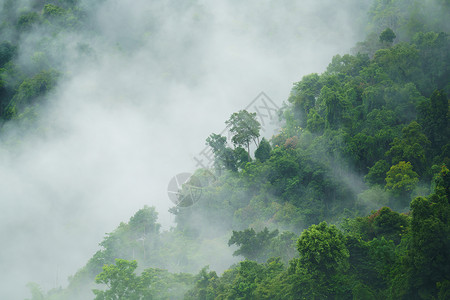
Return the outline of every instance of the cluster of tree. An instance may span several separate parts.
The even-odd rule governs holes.
[[[427,197],[417,197],[412,201],[410,214],[399,214],[386,206],[366,217],[348,218],[338,227],[322,222],[303,231],[295,244],[299,254],[286,265],[278,258],[270,258],[264,263],[248,260],[241,262],[220,276],[213,272],[202,271],[197,275],[195,287],[186,294],[185,299],[447,299],[450,295],[450,280],[448,273],[450,266],[450,258],[448,250],[450,246],[450,212],[449,193],[450,177],[449,170],[444,166],[436,178],[434,193]],[[238,251],[249,259],[254,258],[254,253],[261,245],[253,242],[254,238],[249,237]],[[239,239],[241,235],[249,235],[246,231],[237,234],[235,239]],[[249,246],[253,251],[248,251]]]
[[[355,55],[335,56],[324,74],[310,74],[295,84],[282,117],[286,123],[279,134],[271,139],[270,143],[264,139],[259,142],[259,126],[256,116],[244,111],[235,114],[226,122],[233,136],[229,147],[226,137],[213,134],[206,140],[215,155],[216,182],[204,188],[203,198],[199,205],[185,209],[173,208],[179,227],[198,234],[199,228],[191,228],[190,215],[227,230],[251,227],[261,229],[266,226],[281,227],[296,231],[324,220],[335,222],[348,213],[356,215],[387,205],[397,210],[407,210],[412,196],[425,195],[432,177],[443,163],[449,165],[450,133],[448,94],[449,90],[450,38],[447,33],[417,32],[410,42],[393,43],[395,33],[389,28],[381,32],[380,39],[389,43],[381,43],[371,59],[366,52]],[[252,159],[249,145],[253,140],[256,148]]]
[[[86,11],[81,8],[78,0],[42,1],[23,1],[5,0],[0,9],[0,16],[2,20],[0,27],[0,120],[1,124],[9,120],[21,120],[23,124],[37,118],[37,108],[45,102],[48,94],[53,88],[63,72],[60,59],[54,56],[54,40],[59,36],[79,31],[89,24],[85,22]],[[31,34],[37,38],[32,41],[28,38]],[[79,54],[83,52],[81,44]]]
[[[80,290],[95,291],[96,299],[143,299],[159,293],[165,297],[195,299],[443,299],[450,297],[450,263],[449,182],[450,132],[449,93],[450,37],[441,17],[450,7],[443,1],[432,1],[428,9],[418,1],[376,0],[370,11],[373,34],[355,47],[356,55],[335,55],[324,74],[310,74],[295,83],[287,103],[279,115],[285,123],[278,134],[268,141],[260,138],[260,126],[255,115],[244,110],[233,114],[226,123],[232,136],[230,144],[224,136],[211,134],[206,141],[215,156],[214,170],[197,170],[195,176],[203,185],[200,200],[188,207],[175,206],[170,210],[176,217],[176,228],[160,233],[154,209],[146,207],[104,239],[101,250],[71,279],[68,289],[54,290],[44,296],[31,284],[36,299],[76,299]],[[161,268],[177,272],[192,272],[218,258],[219,251],[201,259],[197,253],[202,242],[214,240],[209,246],[220,244],[238,247],[233,254],[246,258],[220,275],[205,268],[196,276],[168,273]],[[51,86],[56,73],[48,72],[17,86],[13,103],[28,103],[27,94],[42,90],[36,86]],[[0,59],[10,60],[14,57],[15,43],[1,45]],[[94,285],[95,279],[106,287],[100,289]],[[433,5],[441,2],[441,12]],[[49,15],[42,12],[38,19]]]
[[[156,268],[148,268],[137,272],[137,262],[133,260],[116,259],[114,263],[104,265],[94,281],[101,286],[93,289],[96,299],[264,299],[447,299],[450,294],[450,279],[447,274],[450,267],[450,257],[448,251],[450,244],[450,171],[444,166],[434,179],[433,193],[427,197],[417,197],[411,203],[411,211],[407,214],[400,214],[385,206],[365,217],[347,218],[338,227],[324,222],[309,227],[298,236],[288,232],[278,235],[278,231],[263,230],[257,233],[252,229],[233,233],[228,245],[236,244],[240,247],[234,254],[244,256],[245,260],[234,265],[220,276],[204,267],[196,276],[183,273],[175,274]],[[293,255],[286,261],[281,256],[293,249]],[[36,295],[40,295],[41,299],[59,299],[50,297],[46,298],[33,287]]]
[[[124,299],[136,300],[143,299],[166,299],[181,298],[192,284],[193,280],[193,275],[187,274],[172,274],[165,270],[150,268],[143,271],[140,275],[136,275],[135,271],[137,267],[137,262],[120,259],[116,259],[115,265],[105,265],[102,271],[95,279],[96,283],[105,285],[109,288],[105,290],[94,289],[93,291],[96,296],[95,300]]]
[[[450,42],[448,33],[441,32],[405,30],[405,20],[415,19],[409,14],[399,14],[397,23],[390,27],[379,28],[376,42],[357,45],[357,55],[335,56],[324,74],[310,74],[295,84],[282,116],[286,123],[278,135],[255,144],[256,149],[252,159],[248,143],[259,136],[257,124],[250,131],[249,113],[242,111],[234,115],[226,124],[235,126],[231,133],[246,136],[247,144],[231,141],[234,146],[228,146],[226,137],[212,134],[207,141],[214,153],[217,180],[205,188],[202,199],[194,207],[174,208],[178,228],[190,235],[200,237],[210,234],[195,224],[204,222],[223,230],[235,230],[229,244],[241,247],[234,253],[255,261],[241,263],[219,278],[214,272],[202,271],[195,289],[186,294],[193,299],[295,299],[356,298],[427,299],[448,297],[448,275],[444,270],[449,265],[447,232],[449,227],[448,212],[448,194],[444,188],[430,184],[441,170],[439,181],[446,177],[449,162],[450,136],[449,86]],[[274,275],[272,267],[281,264],[281,260],[263,262],[270,257],[283,256],[274,253],[270,247],[276,232],[266,228],[283,228],[299,233],[305,228],[298,243],[299,257]],[[384,24],[383,13],[395,14],[396,8],[406,6],[405,1],[377,1],[371,11],[378,11],[373,24]],[[321,221],[336,223],[347,217],[340,230]],[[368,217],[354,217],[374,209]],[[422,197],[434,189],[429,198]],[[390,208],[406,212],[401,215]],[[201,221],[197,223],[190,222],[194,218]],[[425,247],[430,254],[426,258]]]

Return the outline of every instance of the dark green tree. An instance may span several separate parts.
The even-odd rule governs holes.
[[[391,28],[387,28],[383,31],[382,31],[379,37],[380,42],[389,44],[389,45],[393,43],[393,42],[396,37],[396,36],[392,29]]]
[[[28,12],[30,13],[25,13],[20,16],[17,22],[17,26],[19,31],[23,31],[22,32],[31,30],[31,28],[35,25],[39,23],[40,19],[40,17],[38,13],[34,12]]]
[[[366,182],[372,185],[378,184],[379,185],[385,185],[385,181],[386,175],[390,168],[390,166],[388,162],[384,160],[380,160],[376,162],[374,166],[370,168],[368,173],[364,178]]]
[[[422,102],[419,107],[419,121],[423,128],[424,132],[431,142],[433,155],[438,155],[442,148],[448,141],[450,137],[450,120],[449,122],[450,114],[450,108],[447,96],[443,90],[435,90],[431,96],[430,99]]]
[[[239,167],[241,169],[249,162],[250,162],[248,153],[244,148],[240,147],[236,147],[233,151],[234,159],[235,157],[236,171]]]
[[[272,150],[271,147],[270,143],[264,138],[263,137],[259,145],[259,146],[255,151],[255,158],[264,163],[264,162],[270,158],[271,150]]]
[[[3,68],[5,65],[7,63],[16,55],[17,47],[15,46],[11,43],[7,41],[4,41],[0,43],[0,68]]]
[[[297,247],[300,256],[297,262],[297,271],[303,279],[299,284],[304,284],[303,289],[304,297],[312,299],[317,299],[338,298],[347,293],[346,288],[348,284],[344,275],[349,267],[349,252],[345,244],[345,239],[343,234],[335,225],[329,225],[325,222],[322,222],[318,225],[314,225],[303,231],[297,243]]]
[[[301,123],[301,127],[306,127],[306,117],[309,113],[311,109],[315,106],[316,99],[319,95],[323,84],[319,81],[320,77],[318,74],[315,73],[304,76],[301,81],[295,84],[292,90],[289,98],[289,102],[293,103],[295,110],[297,113]]]
[[[423,134],[421,126],[415,121],[406,126],[402,129],[402,137],[394,139],[391,149],[385,155],[392,157],[392,163],[395,164],[399,163],[401,161],[407,161],[412,164],[419,174],[423,174],[426,169],[427,158],[426,156],[430,143],[427,137]]]
[[[234,231],[228,243],[228,246],[235,245],[240,248],[233,253],[234,257],[235,256],[241,255],[250,260],[255,260],[261,262],[265,262],[268,258],[269,247],[272,241],[278,234],[278,230],[270,231],[266,228],[260,232],[256,233],[253,228],[242,231]]]
[[[411,262],[410,271],[412,288],[410,292],[410,296],[417,294],[423,299],[428,299],[437,298],[439,292],[445,293],[443,289],[448,289],[448,284],[450,280],[448,271],[450,268],[450,207],[449,200],[450,172],[444,164],[439,175],[436,179],[436,185],[435,192],[427,198],[423,197],[417,197],[411,203],[412,222],[411,225],[411,242],[409,256]]]

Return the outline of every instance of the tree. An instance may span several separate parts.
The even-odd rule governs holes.
[[[448,169],[444,164],[440,173],[436,179],[436,186],[435,193],[427,197],[417,197],[411,203],[412,222],[411,223],[411,242],[409,254],[410,256],[411,266],[412,290],[414,294],[419,294],[422,299],[427,299],[437,298],[438,292],[443,293],[449,281],[450,257],[449,251],[450,243],[450,209],[449,196],[450,174]]]
[[[309,113],[310,109],[314,108],[317,97],[319,96],[322,85],[320,81],[320,76],[316,73],[315,73],[304,76],[300,82],[295,83],[294,87],[291,92],[291,95],[288,100],[290,102],[295,106],[295,110],[300,114],[300,118],[301,126],[305,128],[307,119],[306,117]]]
[[[38,14],[35,12],[30,12],[28,13],[23,13],[19,18],[17,22],[17,26],[19,31],[26,31],[30,30],[33,26],[34,25],[39,22],[40,18],[39,14]]]
[[[380,42],[385,43],[392,44],[396,36],[392,29],[391,28],[387,28],[382,32],[381,33],[379,37]]]
[[[10,43],[11,42],[4,41],[0,43],[0,68],[3,68],[5,65],[7,63],[15,56],[17,51],[17,47]]]
[[[387,207],[383,207],[369,217],[370,232],[374,237],[378,238],[383,237],[387,239],[392,241],[397,244],[399,243],[402,235],[405,234],[408,224],[408,220],[407,216],[398,213],[394,211]]]
[[[235,256],[241,255],[250,260],[255,260],[261,262],[265,262],[269,258],[267,254],[270,245],[273,238],[274,238],[279,234],[278,230],[270,231],[265,227],[263,231],[256,233],[253,228],[242,231],[233,231],[232,236],[228,242],[229,247],[234,244],[241,247],[232,254]]]
[[[257,287],[259,282],[263,279],[264,275],[264,267],[256,262],[247,260],[240,263],[237,269],[237,275],[234,280],[229,299],[255,299],[254,291]]]
[[[392,166],[386,174],[386,189],[390,190],[394,195],[398,197],[403,201],[409,201],[408,197],[419,181],[417,173],[413,171],[413,167],[410,162],[401,161],[397,164]]]
[[[324,86],[321,91],[320,99],[325,106],[325,115],[326,127],[333,129],[338,129],[346,119],[346,114],[345,112],[349,106],[349,104],[346,98],[332,88],[327,87],[329,86]]]
[[[325,299],[334,297],[339,298],[340,291],[345,290],[343,273],[349,268],[349,252],[345,244],[345,239],[343,234],[335,225],[329,225],[325,222],[321,222],[320,224],[314,225],[303,231],[297,243],[297,247],[300,256],[297,262],[297,270],[304,279],[305,289],[304,293],[307,298],[320,299]]]
[[[255,158],[264,163],[264,162],[270,158],[271,148],[270,143],[264,138],[263,137],[259,145],[259,146],[255,151]]]
[[[172,274],[165,270],[154,268],[145,269],[140,275],[136,275],[137,261],[129,261],[122,259],[116,259],[116,265],[105,265],[102,272],[98,274],[95,280],[96,284],[106,284],[108,288],[105,290],[100,290],[94,289],[93,291],[96,296],[95,300],[120,300],[167,299],[180,299],[187,289],[193,282],[193,276],[188,274]]]
[[[312,133],[318,134],[322,134],[325,127],[325,121],[323,117],[314,109],[311,109],[308,115],[307,120],[307,124],[306,128]]]
[[[47,70],[39,73],[34,76],[23,81],[18,88],[14,96],[6,107],[5,106],[4,116],[6,119],[10,119],[16,117],[24,108],[37,102],[36,100],[46,95],[55,85],[60,74],[54,70]]]
[[[450,133],[449,125],[450,113],[450,108],[447,96],[444,91],[440,90],[434,91],[429,100],[426,100],[420,103],[419,110],[420,119],[419,119],[425,133],[431,142],[432,148],[435,155],[439,152],[449,139]]]
[[[246,163],[250,162],[248,153],[244,148],[240,147],[236,147],[232,153],[233,154],[236,167],[236,171],[239,168],[243,168],[246,164]]]
[[[96,296],[94,300],[121,300],[119,299],[137,300],[141,299],[141,288],[138,277],[134,272],[137,267],[137,261],[129,261],[122,259],[116,259],[116,265],[104,265],[103,270],[100,274],[99,273],[94,281],[98,284],[104,284],[109,288],[104,291],[95,289],[93,291]]]
[[[376,52],[374,58],[374,66],[381,67],[382,69],[389,78],[385,78],[394,82],[401,83],[406,83],[414,79],[420,71],[418,57],[418,50],[412,45],[405,43],[400,43],[388,49],[381,49]]]
[[[40,287],[37,283],[31,282],[26,285],[27,287],[30,291],[32,296],[31,299],[25,299],[28,300],[45,300],[45,297]]]
[[[260,134],[259,132],[261,127],[260,123],[256,119],[256,113],[250,113],[246,110],[242,110],[237,113],[233,113],[229,119],[225,122],[231,131],[234,135],[232,139],[233,144],[237,146],[246,146],[248,154],[249,160],[250,162],[250,143],[253,141],[258,148],[259,144],[259,138]]]
[[[135,215],[130,218],[129,222],[130,230],[142,238],[142,235],[158,235],[161,225],[157,223],[157,219],[158,215],[154,207],[150,207],[146,206],[135,213]]]
[[[196,282],[194,287],[185,294],[183,299],[190,300],[200,300],[215,299],[216,295],[216,290],[215,292],[216,285],[219,279],[216,272],[212,271],[208,272],[208,267],[204,267],[195,278]]]
[[[385,154],[392,157],[392,163],[395,164],[399,163],[401,161],[409,161],[415,167],[419,174],[421,174],[425,171],[427,159],[426,158],[426,153],[429,146],[430,142],[427,137],[423,134],[421,126],[415,121],[413,121],[402,129],[402,138],[396,138],[393,140],[391,149]]]
[[[226,146],[226,137],[212,133],[206,140],[206,144],[210,146],[215,157],[215,164],[218,169],[224,168],[233,171],[237,171],[235,151]]]
[[[212,133],[206,140],[206,144],[210,146],[211,147],[214,154],[217,155],[224,151],[224,150],[226,147],[226,137],[216,134]]]
[[[46,4],[43,9],[43,16],[45,16],[47,18],[56,18],[64,16],[66,12],[64,8],[62,8],[56,5],[50,4]]]
[[[425,98],[421,94],[414,83],[410,82],[403,84],[394,84],[384,89],[384,98],[386,103],[385,107],[389,110],[394,111],[396,116],[397,122],[406,123],[411,122],[415,120],[417,116],[417,112],[416,108],[420,102],[422,102]]]
[[[345,246],[344,237],[341,231],[334,225],[329,225],[325,222],[322,222],[318,225],[311,225],[307,230],[303,231],[297,243],[297,248],[300,255],[299,264],[311,272],[317,271],[332,275],[339,270],[345,270],[347,267],[347,261],[349,254]]]

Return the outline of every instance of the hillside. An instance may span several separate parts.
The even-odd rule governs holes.
[[[448,299],[450,295],[450,196],[449,192],[450,136],[450,35],[450,23],[444,17],[450,13],[449,1],[374,0],[369,9],[366,39],[356,44],[349,54],[334,56],[324,72],[306,75],[295,83],[278,116],[282,126],[271,139],[261,138],[261,125],[256,114],[241,110],[224,121],[231,134],[231,138],[214,133],[204,139],[214,155],[214,166],[209,169],[198,169],[180,192],[183,201],[169,210],[175,217],[175,226],[169,230],[161,230],[156,209],[146,206],[105,236],[99,249],[77,273],[70,277],[68,286],[45,291],[35,283],[28,284],[33,299],[294,299]],[[1,12],[3,18],[0,51],[0,104],[1,134],[18,127],[24,132],[48,130],[34,125],[54,88],[67,75],[61,62],[46,56],[45,43],[37,43],[32,66],[15,60],[23,32],[37,27],[51,35],[69,35],[88,30],[95,36],[98,24],[88,22],[91,11],[82,9],[78,1],[37,2],[29,11],[16,14],[13,1],[7,1]],[[70,53],[72,59],[83,61],[93,59],[87,45],[77,45],[77,55]],[[3,141],[13,148],[20,138]],[[202,192],[192,199],[192,188]]]

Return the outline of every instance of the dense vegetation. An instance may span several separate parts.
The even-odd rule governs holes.
[[[0,53],[0,117],[2,125],[7,120],[22,120],[22,124],[36,117],[38,107],[45,104],[46,98],[64,71],[61,67],[63,63],[59,58],[51,56],[56,50],[65,51],[65,46],[54,42],[60,38],[87,28],[90,24],[85,22],[87,13],[77,6],[77,1],[29,1],[29,5],[24,8],[21,1],[5,0],[0,12],[2,21],[0,25],[1,32]],[[83,59],[83,51],[86,45],[78,45],[78,59]],[[30,40],[29,35],[36,32],[40,32],[39,38],[35,40]],[[22,56],[22,60],[16,60],[18,54],[28,51],[32,48],[32,52]]]
[[[29,285],[33,299],[166,299],[438,299],[450,298],[450,180],[449,176],[450,139],[449,107],[450,81],[450,50],[449,23],[445,19],[450,7],[448,1],[377,0],[371,6],[368,38],[354,47],[353,54],[335,55],[324,73],[307,75],[294,85],[290,96],[279,115],[284,124],[277,135],[268,140],[260,138],[260,126],[254,114],[243,111],[233,114],[226,123],[233,135],[230,146],[225,137],[213,133],[206,140],[215,155],[214,170],[197,170],[195,177],[203,191],[195,205],[174,207],[170,210],[176,217],[176,227],[169,231],[161,231],[154,208],[144,207],[100,242],[101,249],[70,280],[69,286],[44,293],[34,284]],[[89,13],[76,1],[31,1],[27,11],[19,10],[15,1],[5,1],[1,12],[0,73],[0,122],[26,124],[39,116],[38,110],[64,73],[59,61],[48,56],[49,41],[35,41],[30,64],[15,60],[24,36],[29,30],[41,30],[52,36],[72,33],[89,28],[95,35],[95,25],[89,21]],[[221,259],[221,248],[233,245],[235,255],[246,259],[233,265],[221,275],[205,267],[197,274],[199,267]],[[79,44],[78,59],[83,60],[90,47]]]

